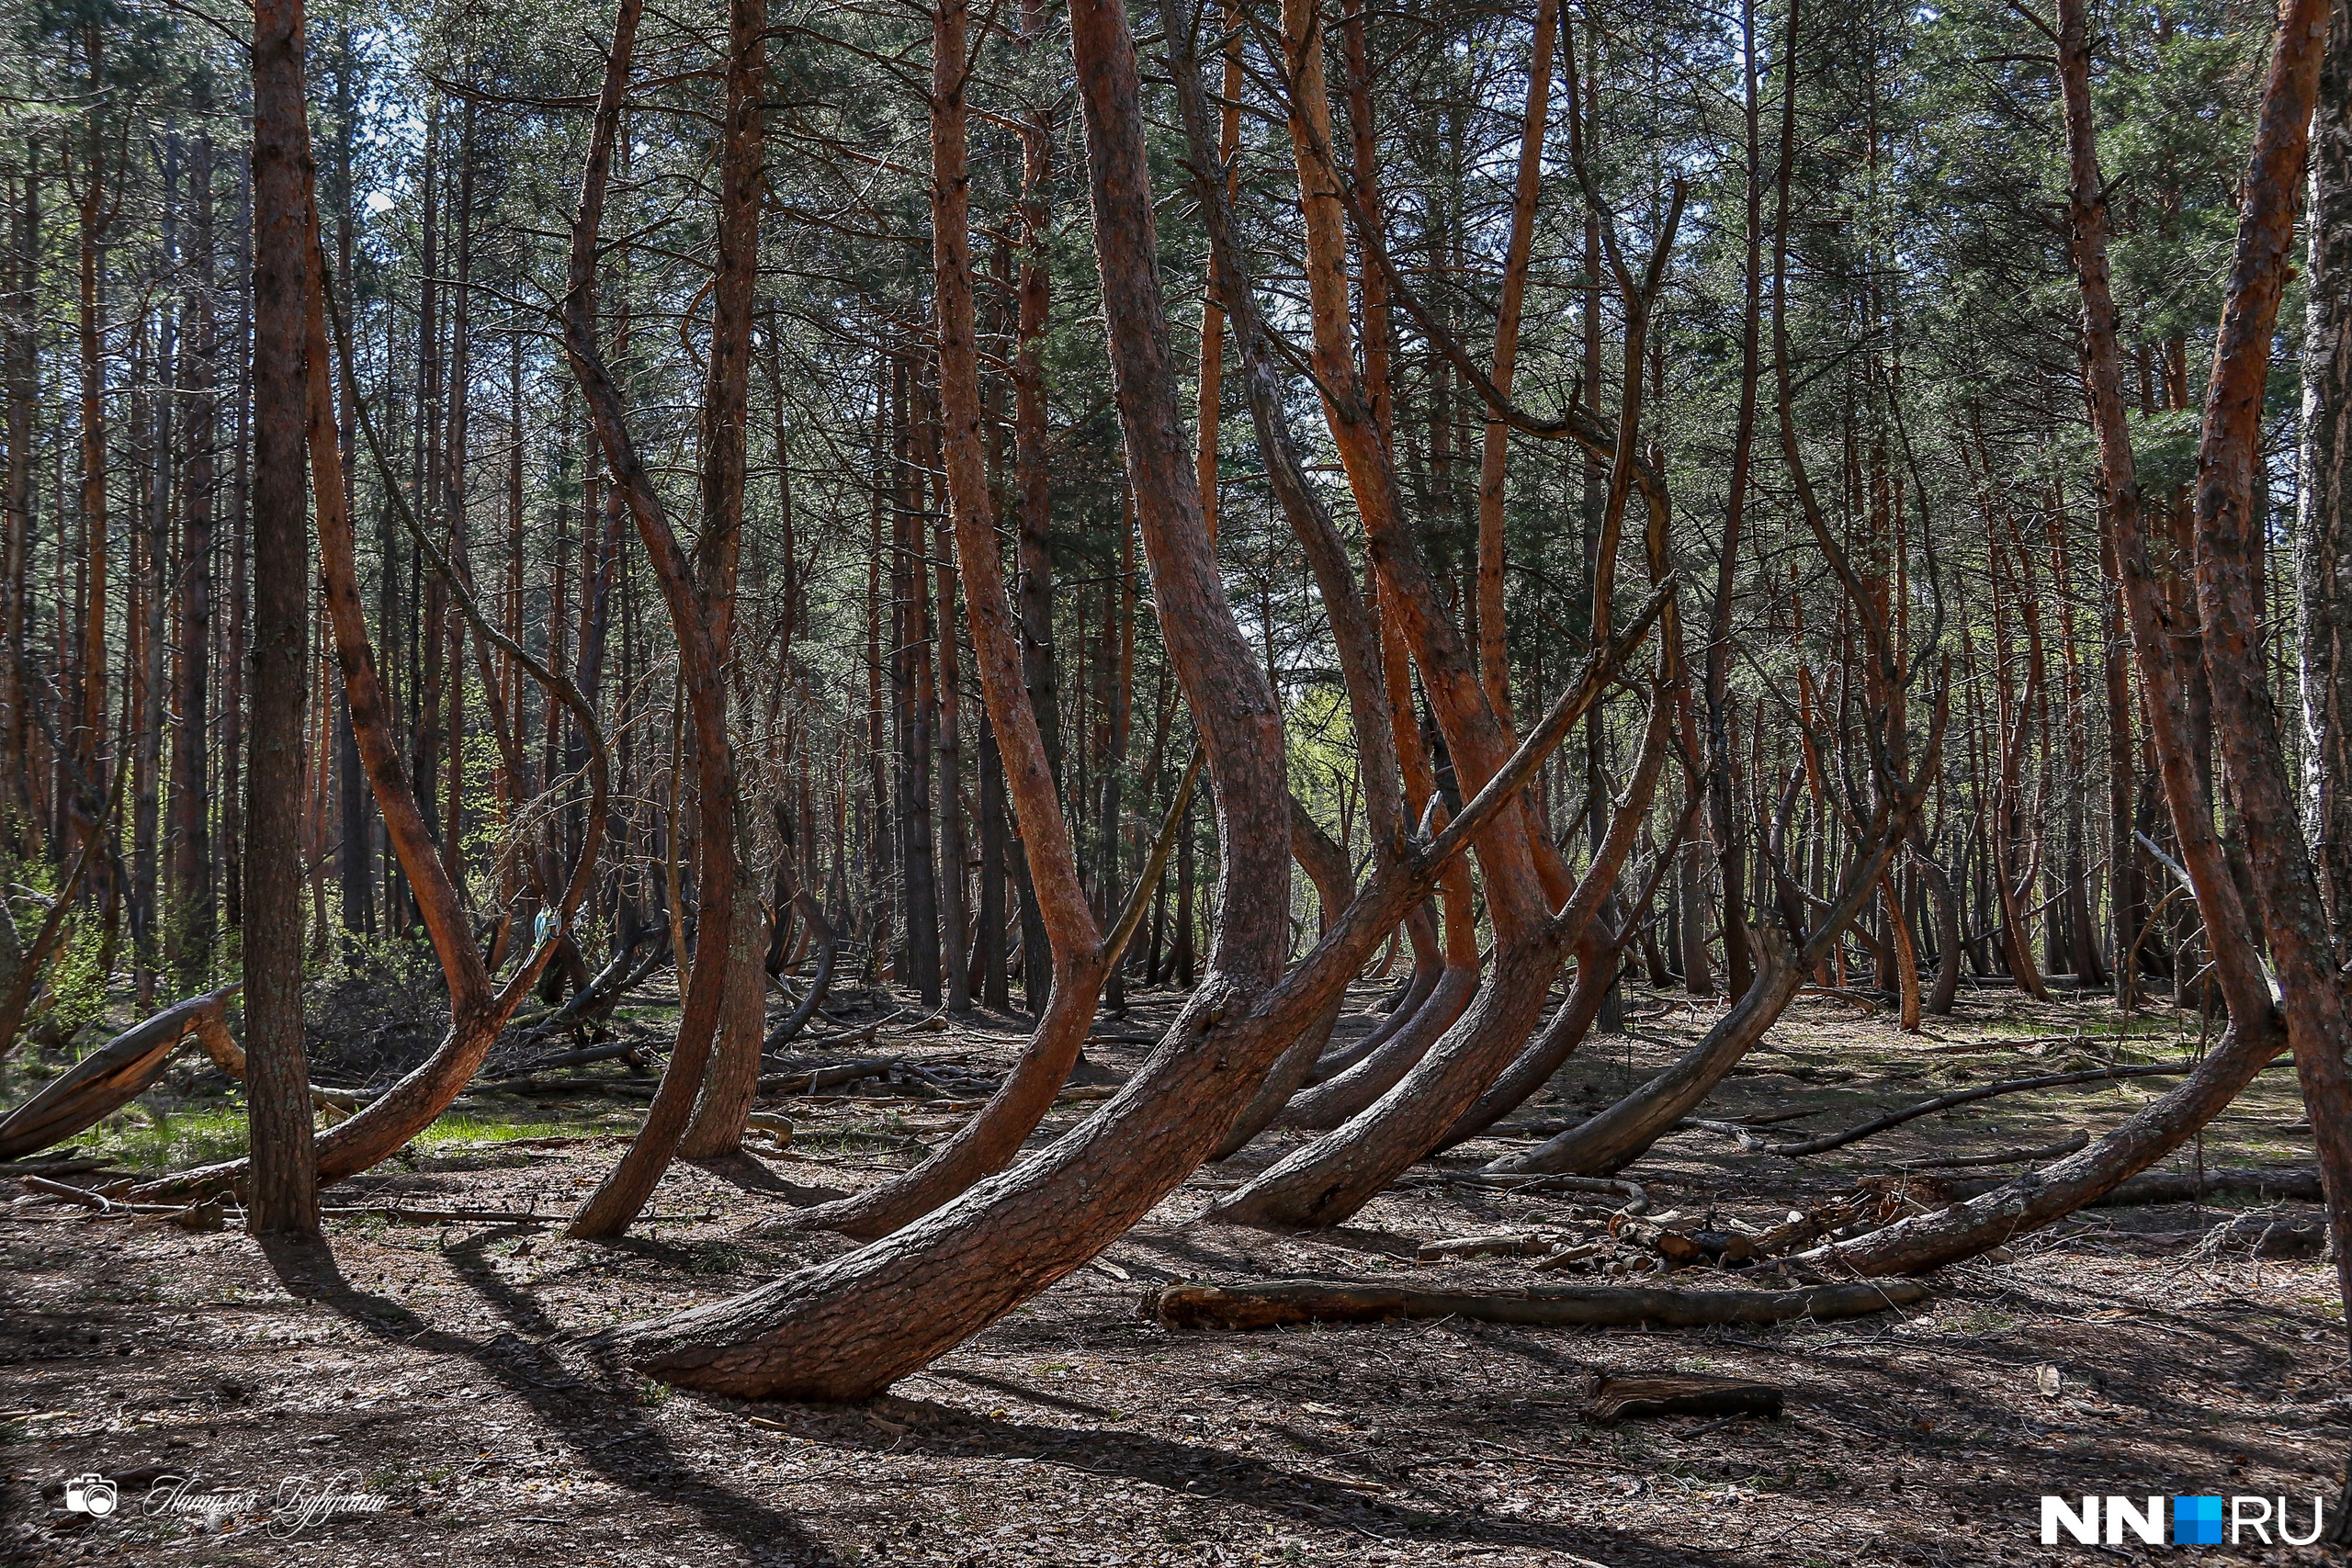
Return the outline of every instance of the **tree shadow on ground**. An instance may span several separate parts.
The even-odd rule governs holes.
[[[532,1297],[500,1278],[482,1254],[488,1244],[524,1230],[500,1226],[445,1250],[461,1274],[514,1328],[482,1341],[440,1328],[394,1300],[356,1288],[344,1277],[328,1246],[296,1238],[263,1237],[261,1248],[284,1288],[297,1299],[326,1306],[379,1341],[469,1362],[518,1398],[548,1431],[566,1439],[577,1463],[650,1504],[691,1509],[710,1530],[735,1542],[753,1564],[830,1563],[835,1559],[791,1516],[707,1480],[651,1420],[639,1398],[637,1380],[611,1377],[600,1382],[574,1377],[538,1343],[559,1328]]]
[[[1258,1509],[1307,1525],[1350,1529],[1367,1540],[1400,1546],[1443,1542],[1503,1551],[1555,1552],[1589,1562],[1589,1553],[1606,1551],[1613,1568],[1689,1563],[1692,1554],[1683,1546],[1654,1545],[1615,1531],[1521,1520],[1488,1512],[1474,1501],[1456,1500],[1453,1512],[1378,1500],[1366,1491],[1390,1487],[1375,1467],[1362,1463],[1363,1450],[1339,1450],[1317,1434],[1278,1425],[1267,1429],[1304,1450],[1300,1457],[1363,1472],[1357,1483],[1290,1467],[1259,1456],[1199,1447],[1136,1432],[1068,1428],[984,1416],[930,1400],[890,1396],[880,1404],[892,1422],[908,1427],[896,1450],[949,1461],[978,1457],[1052,1465],[1095,1476],[1148,1483],[1181,1495]],[[986,1375],[934,1369],[927,1376],[984,1387],[1098,1419],[1120,1415]],[[1761,1568],[1762,1560],[1724,1549],[1707,1552],[1708,1561],[1732,1568]],[[761,1407],[791,1427],[820,1406],[779,1404]]]
[[[743,1191],[782,1198],[796,1205],[808,1206],[846,1196],[845,1191],[830,1188],[803,1186],[788,1180],[755,1156],[741,1149],[707,1158],[684,1159],[681,1162],[725,1181]]]

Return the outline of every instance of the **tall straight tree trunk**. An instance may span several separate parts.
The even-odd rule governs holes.
[[[440,443],[440,504],[452,551],[462,557],[469,548],[467,494],[469,462],[468,437],[473,373],[470,329],[475,104],[469,102],[463,107],[458,142],[456,192],[453,200],[455,276],[449,300],[450,334],[445,434]],[[447,773],[442,808],[443,860],[462,900],[469,902],[464,852],[465,722],[467,683],[464,673],[465,624],[456,606],[450,605],[441,622],[429,624],[427,633],[446,649],[442,660],[447,685],[445,724],[441,725]]]
[[[1105,593],[1106,609],[1116,596],[1115,624],[1108,628],[1116,651],[1103,661],[1109,698],[1097,829],[1096,903],[1098,920],[1106,925],[1116,919],[1122,891],[1120,865],[1123,795],[1132,725],[1134,670],[1134,619],[1138,603],[1130,497],[1127,517],[1123,518],[1116,585]],[[1114,964],[1106,976],[1104,1004],[1114,1014],[1124,1014],[1125,1007],[1125,964]]]
[[[927,1008],[937,1008],[941,999],[938,891],[931,789],[933,767],[931,730],[935,710],[930,580],[923,559],[930,531],[920,516],[923,486],[916,471],[919,456],[912,366],[901,359],[900,373],[908,395],[901,400],[893,577],[899,616],[899,673],[896,695],[899,736],[898,803],[906,918],[904,949],[907,964],[899,982],[912,985]]]
[[[78,666],[79,703],[69,746],[69,758],[80,775],[74,816],[76,839],[94,829],[107,723],[107,615],[109,592],[108,425],[103,344],[105,327],[102,272],[108,206],[102,116],[94,111],[87,116],[83,177],[78,196],[76,336],[79,373],[80,523],[84,581],[80,606]],[[94,22],[85,29],[93,104],[98,101],[103,89],[103,32]],[[111,877],[102,874],[101,883],[111,887]]]
[[[442,474],[443,368],[440,228],[446,184],[440,103],[436,97],[428,107],[420,194],[421,274],[416,348],[418,391],[414,434],[417,446],[413,483],[418,511],[429,525],[445,521]],[[447,852],[440,776],[444,743],[446,625],[450,615],[446,584],[412,557],[418,576],[409,608],[420,617],[413,626],[413,770],[418,802],[429,832]]]
[[[1722,927],[1727,999],[1736,1006],[1753,980],[1747,934],[1746,865],[1748,849],[1743,818],[1734,802],[1729,690],[1732,622],[1737,585],[1737,558],[1745,529],[1757,422],[1760,369],[1764,175],[1761,161],[1761,100],[1758,77],[1755,0],[1741,0],[1744,277],[1741,325],[1740,389],[1729,476],[1724,536],[1718,556],[1704,671],[1708,807],[1723,888]]]
[[[703,420],[702,529],[697,547],[695,591],[706,607],[714,653],[723,670],[734,664],[735,608],[743,526],[752,327],[757,277],[760,201],[764,163],[765,0],[729,0],[718,263]],[[680,1149],[689,1156],[707,1157],[738,1147],[755,1093],[764,1013],[764,976],[759,961],[761,914],[754,881],[741,856],[749,822],[741,800],[705,792],[702,830],[718,840],[705,854],[724,852],[733,865],[734,895],[727,906],[707,905],[698,949],[723,942],[722,1009],[708,1077]]]
[[[180,381],[188,426],[188,457],[182,479],[182,584],[177,595],[179,659],[170,795],[167,802],[173,950],[170,959],[177,985],[183,991],[198,991],[210,976],[215,917],[210,844],[211,802],[207,784],[209,763],[215,483],[214,446],[219,434],[217,398],[219,362],[214,292],[213,145],[209,130],[198,129],[191,152],[191,282],[182,302],[188,348],[182,360]]]
[[[971,1009],[967,845],[960,795],[963,762],[957,583],[953,563],[952,501],[942,500],[934,527],[935,597],[938,622],[935,733],[937,818],[940,857],[940,911],[945,1004],[952,1012],[963,1014]],[[944,451],[935,457],[933,467],[944,474]]]
[[[326,296],[328,278],[306,158],[300,172],[307,278],[300,339],[311,493],[321,545],[319,570],[349,707],[390,841],[407,873],[451,998],[449,1032],[429,1057],[342,1122],[316,1136],[317,1179],[329,1183],[371,1168],[404,1146],[458,1096],[542,971],[594,878],[602,813],[610,784],[605,747],[596,745],[589,767],[591,795],[598,809],[557,910],[554,933],[527,954],[503,988],[495,989],[402,765],[401,739],[371,645],[360,600],[354,527],[342,473]],[[182,1196],[219,1190],[252,1174],[251,1162],[239,1160],[179,1173],[137,1190],[140,1197]],[[589,726],[595,716],[567,682],[510,641],[506,648]],[[379,471],[390,474],[388,456],[371,431],[368,443]],[[348,339],[342,342],[342,380],[353,385]],[[489,625],[469,596],[464,601],[478,633]],[[415,542],[427,537],[413,514],[404,513]],[[300,864],[285,868],[299,895]],[[455,569],[436,557],[436,568],[462,573],[462,558]],[[300,1112],[308,1124],[307,1093]]]
[[[347,705],[338,682],[334,683],[334,758],[337,818],[335,864],[340,921],[348,933],[374,930],[373,863],[368,787]],[[338,18],[334,69],[334,226],[337,276],[352,276],[355,240],[353,166],[358,131],[352,22],[347,13]],[[344,465],[346,511],[356,511],[356,431],[346,397],[338,428],[338,444]]]
[[[8,262],[10,311],[5,336],[7,465],[0,504],[0,842],[17,856],[33,853],[42,838],[32,773],[37,763],[27,672],[34,483],[34,432],[39,392],[40,335],[33,325],[40,249],[40,141],[37,136],[26,136],[20,174],[14,183]]]
[[[977,807],[979,836],[979,887],[976,953],[981,1005],[995,1011],[1010,1010],[1008,963],[1004,814],[1006,809],[1004,778],[993,721],[984,705],[979,719]]]
[[[245,819],[246,906],[243,947],[247,1096],[252,1124],[249,1226],[254,1234],[318,1233],[317,1169],[302,1025],[302,871],[299,842],[303,742],[309,694],[309,558],[304,457],[309,396],[304,350],[311,151],[303,85],[304,23],[300,0],[256,0],[254,9],[254,470],[251,508],[253,588],[250,751]]]
[[[1022,237],[1012,374],[1020,613],[1023,656],[1023,677],[1057,790],[1063,774],[1059,687],[1054,640],[1047,411],[1041,347],[1050,323],[1051,274],[1047,256],[1048,220],[1046,186],[1051,175],[1051,128],[1048,111],[1038,107],[1026,112],[1021,124],[1022,183],[1018,209]],[[1025,886],[1022,901],[1023,970],[1028,1010],[1041,1016],[1047,1004],[1047,966],[1038,961],[1051,941],[1033,887]],[[1034,48],[1046,28],[1043,0],[1024,0],[1021,36],[1024,48]]]
[[[250,498],[252,295],[249,288],[239,292],[233,362],[238,365],[229,503],[229,578],[222,655],[220,832],[222,921],[232,931],[242,930],[243,904],[243,773],[247,625],[250,605],[248,502]],[[249,165],[241,164],[240,210],[231,230],[243,241],[233,276],[250,278],[252,189]]]
[[[2322,872],[2338,954],[2352,955],[2352,17],[2340,6],[2331,11],[2311,150],[2300,512],[2295,538],[2295,569],[2308,828]]]

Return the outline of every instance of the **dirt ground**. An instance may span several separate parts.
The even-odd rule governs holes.
[[[21,1200],[0,1213],[0,1451],[6,1461],[0,1557],[27,1563],[634,1565],[1392,1563],[1826,1565],[2030,1563],[2176,1558],[2175,1548],[2041,1546],[2041,1495],[2284,1495],[2301,1535],[2315,1493],[2335,1500],[2352,1429],[2344,1326],[2329,1263],[2258,1257],[2229,1229],[2243,1205],[2108,1208],[1939,1277],[1919,1306],[1846,1321],[1690,1331],[1522,1329],[1453,1320],[1246,1335],[1166,1331],[1137,1309],[1153,1284],[1309,1275],[1451,1287],[1599,1280],[1510,1258],[1418,1263],[1421,1243],[1518,1228],[1600,1236],[1606,1203],[1427,1186],[1387,1193],[1342,1232],[1288,1237],[1197,1223],[1213,1191],[1290,1146],[1279,1137],[1193,1179],[1105,1256],[869,1407],[754,1404],[673,1392],[601,1365],[561,1337],[730,1294],[847,1243],[752,1233],[795,1201],[858,1186],[910,1163],[958,1116],[869,1081],[860,1092],[771,1101],[796,1127],[789,1148],[670,1173],[636,1235],[616,1246],[571,1243],[542,1224],[332,1219],[331,1257]],[[1805,1135],[1970,1083],[2192,1049],[2194,1017],[2144,1014],[2127,1043],[2111,1006],[1972,991],[1922,1039],[1829,996],[1803,1000],[1702,1114],[1725,1120],[1806,1109],[1770,1131]],[[1702,1129],[1675,1134],[1632,1170],[1660,1211],[1761,1229],[1906,1159],[2032,1148],[2109,1125],[2172,1081],[2145,1079],[1994,1099],[1807,1160],[1773,1157]],[[612,1125],[642,1100],[576,1094],[537,1104],[470,1099],[472,1131],[334,1190],[329,1201],[564,1213],[617,1154]],[[1509,1128],[1455,1154],[1484,1160],[1600,1104],[1686,1046],[1714,1015],[1710,1005],[1635,991],[1630,1032],[1597,1038]],[[1662,1369],[1743,1374],[1786,1388],[1781,1419],[1668,1417],[1597,1427],[1579,1413],[1593,1371]],[[2271,1073],[2174,1167],[2310,1163],[2292,1075]],[[1007,1023],[842,1044],[835,1053],[1001,1069],[1022,1039]],[[1104,1078],[1130,1071],[1171,998],[1148,996],[1089,1050]],[[67,1479],[113,1476],[119,1506],[107,1518],[66,1510]],[[2227,1561],[2318,1562],[2317,1548],[2211,1551]],[[1048,1135],[1088,1112],[1066,1104]]]

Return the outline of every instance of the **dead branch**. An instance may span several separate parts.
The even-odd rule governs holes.
[[[1999,1096],[2039,1089],[2143,1077],[2184,1077],[2195,1071],[2197,1063],[2122,1066],[2001,1081],[1939,1096],[1842,1130],[1793,1144],[1760,1145],[1762,1152],[1792,1158],[1827,1152],[1937,1111]]]

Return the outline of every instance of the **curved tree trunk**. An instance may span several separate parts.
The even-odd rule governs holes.
[[[1460,1019],[1478,991],[1482,974],[1472,937],[1474,950],[1465,963],[1448,960],[1432,992],[1406,1025],[1378,1049],[1352,1066],[1294,1098],[1276,1121],[1280,1126],[1317,1130],[1335,1129],[1371,1105],[1405,1076]]]
[[[1221,1222],[1285,1226],[1332,1224],[1345,1218],[1427,1151],[1525,1043],[1541,1013],[1552,980],[1622,864],[1623,855],[1599,857],[1562,919],[1551,916],[1542,826],[1522,802],[1477,845],[1495,940],[1494,970],[1464,1017],[1383,1098],[1347,1125],[1281,1162],[1210,1211]],[[1391,453],[1366,405],[1354,361],[1338,186],[1319,22],[1307,0],[1284,0],[1283,22],[1290,130],[1301,194],[1317,376],[1324,389],[1327,415],[1380,573],[1414,653],[1459,778],[1475,787],[1493,776],[1510,743],[1470,650],[1440,609],[1439,596],[1405,518]],[[1641,310],[1632,312],[1622,448],[1634,441],[1642,387]],[[1655,712],[1634,796],[1645,812],[1665,743],[1662,705]],[[1670,678],[1679,671],[1677,625],[1670,603],[1663,606],[1660,671]],[[1631,483],[1631,462],[1618,464],[1616,513]],[[1663,579],[1663,537],[1652,538],[1654,575]]]
[[[219,1028],[228,1001],[240,987],[236,984],[218,991],[184,999],[125,1031],[57,1077],[0,1119],[0,1159],[14,1160],[52,1145],[93,1125],[138,1097],[163,1074],[180,1043],[190,1034]]]
[[[837,935],[819,899],[804,886],[796,885],[791,904],[812,938],[816,952],[816,970],[802,998],[766,1037],[762,1045],[763,1054],[775,1053],[799,1034],[821,1005],[836,962]]]
[[[1021,1168],[978,1185],[956,1201],[850,1256],[789,1276],[733,1300],[598,1336],[598,1343],[667,1381],[743,1396],[851,1399],[870,1395],[1075,1269],[1129,1227],[1194,1169],[1281,1053],[1345,988],[1408,908],[1429,896],[1440,870],[1499,816],[1565,734],[1576,713],[1564,702],[1441,835],[1376,874],[1306,960],[1272,986],[1253,987],[1214,966],[1240,912],[1228,903],[1210,973],[1143,1067],[1095,1118]],[[1261,791],[1249,840],[1226,834],[1227,886],[1242,842],[1259,871],[1286,871],[1279,794],[1238,773],[1219,784],[1221,807],[1245,781]],[[1093,123],[1116,123],[1115,105],[1136,102],[1132,46],[1119,25],[1125,70],[1099,73],[1087,101]],[[1255,657],[1229,618],[1231,674],[1245,702]],[[1108,22],[1091,7],[1080,12],[1080,62]],[[1138,149],[1131,153],[1123,188],[1144,191]],[[1278,954],[1284,931],[1270,921],[1254,938]],[[1279,781],[1280,738],[1261,754]],[[1654,599],[1635,632],[1657,613]]]
[[[976,664],[1029,871],[1034,903],[1050,951],[1051,973],[1035,1031],[1014,1067],[975,1117],[917,1167],[873,1189],[793,1216],[794,1226],[828,1228],[863,1236],[883,1235],[932,1212],[1010,1164],[1054,1103],[1084,1044],[1110,964],[1080,876],[1039,716],[1023,683],[1022,638],[1003,581],[985,463],[969,239],[965,6],[950,0],[935,11],[932,114],[935,311],[940,338],[942,451],[950,514],[965,590]]]
[[[1426,907],[1409,912],[1400,924],[1412,953],[1411,967],[1405,978],[1387,994],[1394,1000],[1377,1024],[1360,1038],[1337,1050],[1328,1052],[1315,1063],[1306,1080],[1309,1085],[1323,1082],[1369,1056],[1408,1024],[1434,989],[1444,969],[1438,944],[1430,933],[1431,919]]]
[[[1789,940],[1773,926],[1755,930],[1761,958],[1747,991],[1683,1057],[1600,1113],[1532,1150],[1497,1159],[1485,1168],[1496,1173],[1607,1174],[1636,1159],[1705,1097],[1776,1021],[1801,984],[1806,970],[1792,959]]]
[[[621,398],[597,344],[594,308],[599,231],[642,0],[621,0],[594,118],[576,216],[561,314],[565,349],[613,481],[631,513],[666,604],[678,647],[679,680],[689,708],[705,832],[698,849],[699,891],[705,914],[681,1008],[677,1039],[648,1114],[627,1152],[575,1215],[567,1232],[576,1238],[606,1238],[625,1232],[658,1184],[690,1120],[725,1009],[738,859],[732,833],[712,826],[734,822],[738,794],[727,715],[726,671],[718,639],[729,628],[714,615],[634,444]]]
[[[1177,378],[1163,308],[1135,47],[1119,0],[1075,0],[1071,22],[1114,385],[1133,493],[1169,655],[1204,738],[1219,821],[1226,897],[1206,977],[1153,1055],[1094,1120],[1018,1170],[994,1178],[884,1240],[734,1300],[612,1337],[643,1368],[669,1380],[743,1393],[860,1397],[918,1367],[1087,1261],[1171,1190],[1204,1157],[1278,1056],[1392,926],[1411,886],[1357,901],[1291,985],[1274,986],[1287,940],[1288,804],[1280,707],[1227,603],[1202,522],[1194,464],[1177,415]],[[961,83],[966,18],[963,0],[943,0],[936,24],[934,69]],[[958,516],[959,547],[967,534],[994,536],[984,515]],[[960,223],[933,243],[965,244]]]
[[[2115,562],[2143,685],[2143,707],[2185,870],[2196,897],[2231,1021],[2219,1045],[2181,1085],[2081,1152],[1975,1199],[1817,1251],[1821,1258],[1866,1274],[1921,1271],[1973,1256],[2086,1205],[2186,1142],[2221,1111],[2289,1042],[2290,1022],[2276,1002],[2222,844],[2193,742],[2188,694],[2150,555],[2127,417],[2107,244],[2108,211],[2098,164],[2090,78],[2090,33],[2085,0],[2058,0],[2060,76],[2070,155],[2069,215],[2084,313],[2086,376]],[[2286,251],[2271,204],[2269,250],[2246,242],[2259,206],[2281,200],[2278,156],[2290,147],[2299,166],[2319,47],[2327,33],[2317,0],[2293,0],[2284,8],[2266,90],[2247,207],[2214,373],[2217,394],[2226,372],[2267,363],[2267,324],[2233,339],[2227,324],[2248,325],[2243,296],[2267,294],[2272,310]],[[2312,1122],[2336,1122],[2323,1139],[2341,1139],[2346,1129],[2314,1100]],[[2207,443],[2225,422],[2218,395],[2208,407]],[[2333,1228],[2340,1187],[2328,1181]],[[2211,456],[2250,464],[2250,451]],[[2250,440],[2248,422],[2238,423],[2234,439]]]
[[[1385,1094],[1345,1125],[1300,1149],[1212,1207],[1206,1217],[1222,1223],[1290,1228],[1340,1224],[1433,1147],[1528,1040],[1540,1018],[1553,980],[1614,884],[1655,788],[1668,746],[1668,697],[1662,690],[1654,701],[1641,761],[1602,849],[1563,912],[1508,942],[1498,935],[1492,973],[1460,1021]],[[1666,610],[1671,589],[1660,589],[1621,639],[1593,660],[1539,726],[1530,744],[1557,739],[1598,701],[1611,668]]]
[[[681,1158],[712,1158],[739,1148],[756,1094],[764,1032],[766,976],[760,957],[764,948],[764,915],[756,883],[740,861],[727,937],[736,961],[730,963],[712,1056],[691,1120],[677,1146]],[[731,837],[737,845],[744,840],[740,826]]]
[[[1596,918],[1576,953],[1579,969],[1562,1007],[1471,1107],[1450,1127],[1437,1147],[1449,1148],[1474,1138],[1511,1112],[1545,1084],[1573,1055],[1589,1033],[1615,982],[1625,938],[1605,930],[1605,919]]]
[[[1605,910],[1589,924],[1575,952],[1579,966],[1576,982],[1561,1009],[1448,1132],[1439,1147],[1450,1147],[1474,1137],[1513,1111],[1544,1086],[1575,1051],[1598,1018],[1615,986],[1625,946],[1635,928],[1629,922],[1624,931],[1610,931]],[[1627,906],[1636,911],[1645,908],[1668,873],[1673,856],[1660,854],[1644,886]],[[1702,802],[1694,793],[1675,832],[1677,845],[1689,839]],[[1748,941],[1747,921],[1739,923],[1743,942]],[[1743,970],[1753,981],[1752,966]]]
[[[1345,1001],[1344,991],[1316,1018],[1275,1063],[1257,1093],[1210,1156],[1220,1160],[1244,1146],[1271,1122],[1308,1078],[1329,1039]],[[1294,796],[1292,803],[1293,856],[1317,888],[1318,902],[1318,938],[1329,934],[1354,895],[1353,877],[1345,852],[1329,837]]]
[[[1938,966],[1935,979],[1922,1003],[1923,1011],[1933,1016],[1950,1016],[1956,1002],[1962,960],[1961,918],[1950,874],[1941,864],[1926,853],[1924,832],[1915,829],[1913,839],[1913,858],[1927,889],[1935,925]]]
[[[2292,260],[2310,126],[2336,6],[2332,0],[2286,0],[2282,5],[2205,406],[2197,472],[2195,576],[2214,728],[2242,824],[2256,904],[2278,971],[2285,1021],[2315,1141],[2327,1202],[2342,1300],[2352,1307],[2352,1002],[2340,969],[2326,900],[2308,847],[2271,684],[2271,638],[2278,624],[2267,608],[2268,511],[2260,502],[2264,405],[2273,334]]]

